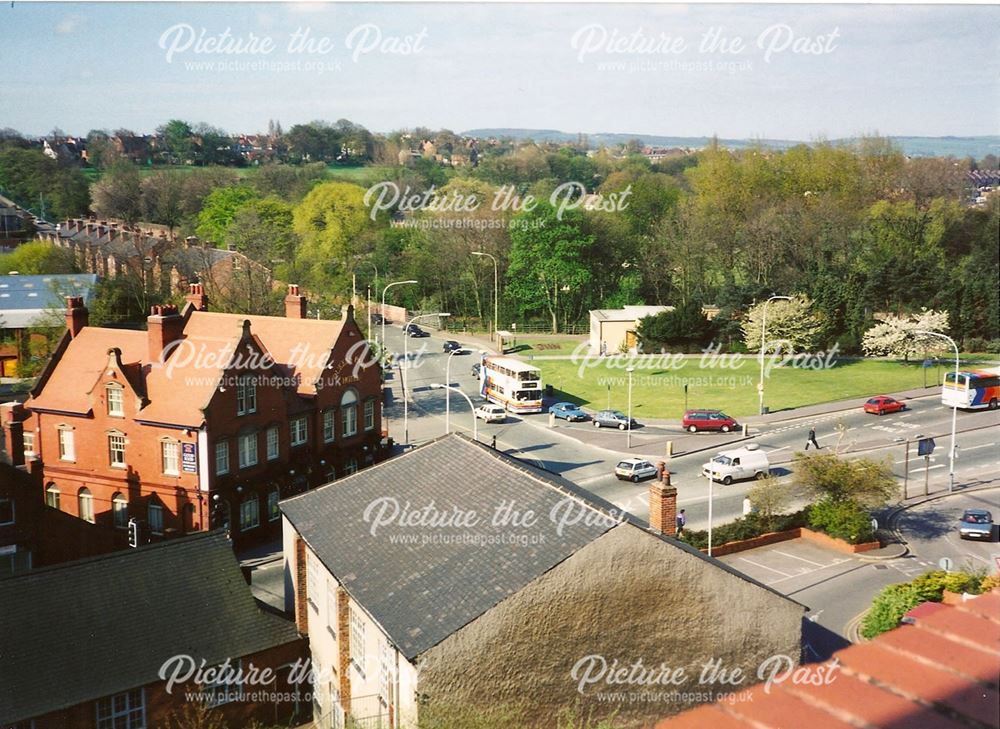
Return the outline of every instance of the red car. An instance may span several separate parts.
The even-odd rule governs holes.
[[[868,399],[864,405],[865,413],[875,414],[880,416],[884,414],[897,412],[907,409],[905,404],[891,397],[885,396],[878,396]]]

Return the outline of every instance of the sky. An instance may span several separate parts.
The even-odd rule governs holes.
[[[170,118],[213,124],[230,132],[262,132],[273,118],[287,130],[295,123],[346,118],[379,132],[421,126],[459,131],[485,127],[557,129],[562,131],[813,140],[868,134],[927,136],[1000,135],[1000,6],[860,5],[351,4],[33,3],[18,1],[0,4],[0,125],[38,136],[58,127],[71,135],[118,127],[149,133]]]

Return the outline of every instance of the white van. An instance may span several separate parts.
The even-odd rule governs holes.
[[[769,473],[770,465],[766,454],[759,449],[759,445],[754,442],[742,448],[722,452],[703,465],[702,475],[727,485],[731,484],[735,480],[754,478],[763,478]]]

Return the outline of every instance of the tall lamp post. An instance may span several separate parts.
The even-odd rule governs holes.
[[[428,314],[416,315],[406,322],[403,329],[404,335],[404,360],[401,367],[401,373],[409,370],[408,352],[409,328],[417,319],[432,317],[436,316],[440,318],[450,317],[450,313],[432,313]],[[409,445],[408,430],[408,375],[404,374],[402,383],[403,389],[404,411],[404,445]]]
[[[471,252],[475,256],[488,257],[493,261],[494,271],[494,313],[492,326],[491,339],[495,339],[496,333],[498,326],[498,261],[493,255],[483,252]]]
[[[446,391],[450,391],[454,390],[465,398],[469,405],[471,414],[472,414],[474,427],[473,426],[474,438],[478,443],[478,418],[476,417],[474,404],[469,396],[464,393],[461,389],[453,386],[439,383],[434,383],[429,386],[433,389],[446,389]]]
[[[634,367],[626,367],[626,371],[628,374],[628,408],[627,417],[628,421],[627,426],[627,449],[631,449],[632,416],[632,375],[634,371]]]
[[[954,471],[956,448],[956,430],[958,402],[954,398],[952,410],[951,443],[949,457],[949,494],[953,491],[955,479]],[[954,383],[957,388],[958,383],[959,367],[959,351],[956,342],[949,336],[936,332],[924,330],[918,330],[913,333],[917,335],[936,337],[945,340],[951,344],[955,352],[955,358]]]
[[[450,390],[446,389],[446,434],[450,434]],[[452,357],[459,352],[463,350],[459,349],[456,349],[449,352],[447,360],[445,384],[450,385],[450,366]]]
[[[373,287],[377,292],[378,286],[378,270],[376,265],[372,261],[368,261],[369,265],[372,265],[375,272],[375,278],[373,283],[367,287],[367,313],[368,335],[369,339],[372,339],[371,318],[371,291]]]
[[[384,314],[386,302],[386,292],[394,286],[406,284],[414,284],[419,283],[415,280],[406,280],[389,283],[383,290],[381,300],[382,307],[381,342],[383,349],[385,346],[385,316]]]
[[[771,296],[765,302],[763,307],[762,322],[762,329],[760,355],[760,378],[758,387],[759,399],[759,414],[764,415],[764,357],[766,342],[766,318],[767,306],[771,301],[778,300],[791,300],[790,296]]]

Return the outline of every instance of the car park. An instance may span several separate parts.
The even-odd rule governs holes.
[[[692,409],[685,411],[682,421],[683,428],[692,433],[703,431],[720,431],[726,433],[735,430],[739,427],[737,421],[719,410]]]
[[[866,401],[863,407],[865,413],[880,415],[897,412],[907,409],[905,404],[889,396],[882,395],[873,397]]]
[[[461,353],[463,348],[459,342],[452,340],[448,340],[443,343],[443,350],[445,353],[449,353],[453,352],[457,353]]]
[[[582,421],[589,420],[590,416],[576,405],[568,402],[562,402],[552,405],[549,409],[549,413],[553,414],[557,419],[564,419],[568,421]]]
[[[631,425],[632,429],[639,424],[633,419],[631,420],[627,416],[619,411],[613,410],[601,410],[593,416],[593,420],[595,427],[615,427],[621,430],[626,430]]]
[[[616,477],[620,480],[629,480],[633,482],[637,482],[642,479],[655,477],[657,473],[656,467],[648,461],[636,458],[629,458],[621,461],[617,464],[614,470]]]
[[[764,478],[769,474],[770,468],[768,457],[755,442],[744,447],[719,453],[702,467],[702,475],[715,481],[720,481],[727,486],[736,480],[754,478]]]
[[[506,410],[501,406],[489,403],[480,406],[475,409],[475,417],[483,420],[488,423],[495,422],[504,422],[506,419]]]
[[[991,512],[981,509],[967,509],[964,512],[959,524],[959,533],[961,539],[984,539],[991,542],[993,538],[993,521]]]

